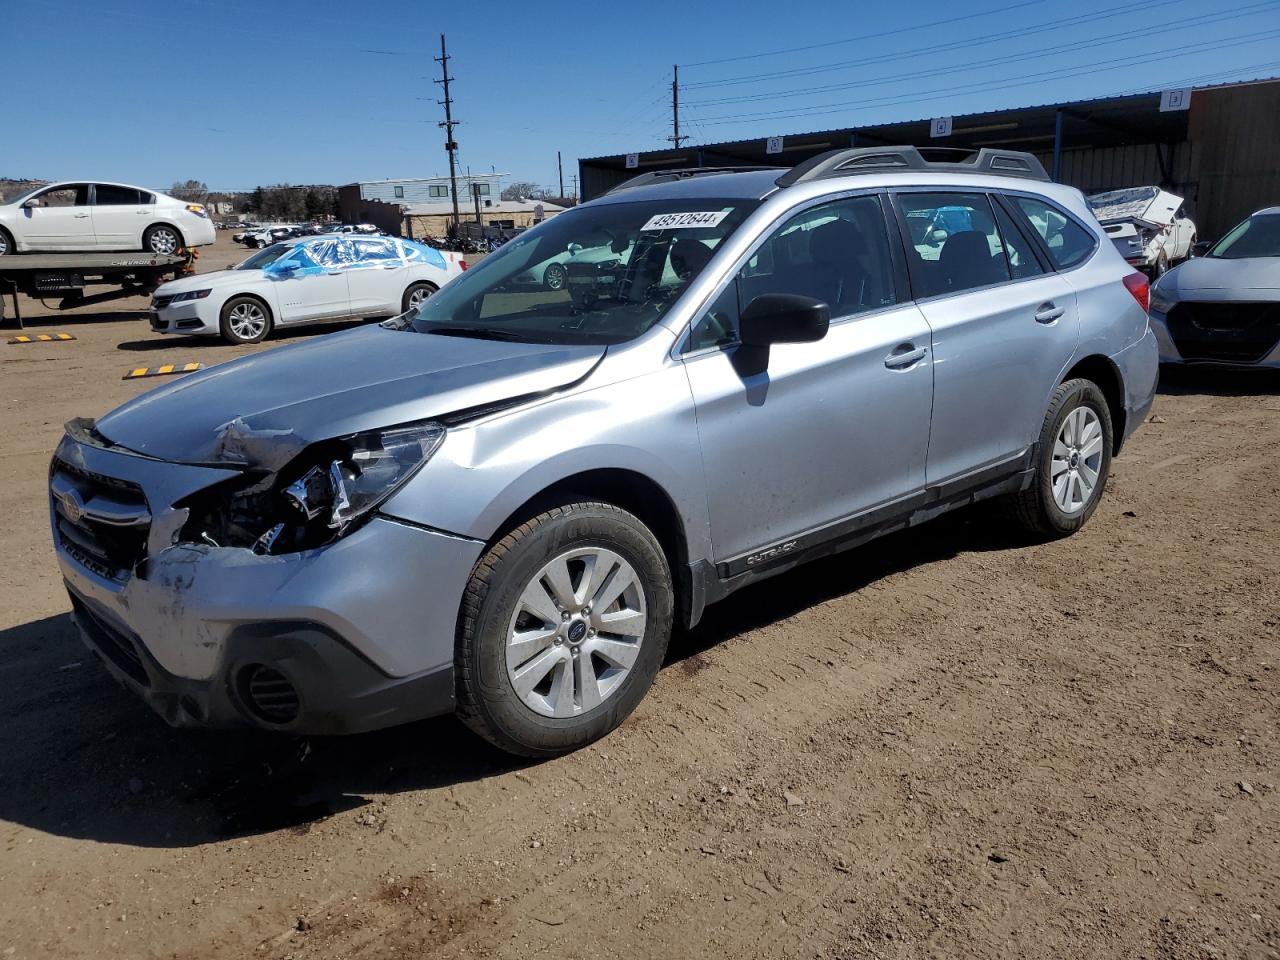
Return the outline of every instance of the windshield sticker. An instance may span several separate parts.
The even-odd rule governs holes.
[[[708,212],[694,212],[659,214],[652,217],[640,228],[642,232],[673,229],[715,227],[727,216],[729,211]]]

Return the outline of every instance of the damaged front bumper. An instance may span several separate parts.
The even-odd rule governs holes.
[[[378,515],[324,547],[280,555],[261,555],[245,548],[176,542],[187,512],[171,505],[234,474],[232,470],[157,461],[104,445],[83,434],[65,437],[56,452],[51,478],[51,526],[58,559],[83,639],[119,680],[145,698],[171,724],[183,726],[250,726],[310,733],[339,733],[378,728],[452,710],[452,665],[457,618],[466,580],[484,544]]]

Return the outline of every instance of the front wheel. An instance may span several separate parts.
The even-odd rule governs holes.
[[[1061,384],[1053,394],[1039,438],[1032,482],[1026,490],[1013,495],[1010,504],[1015,521],[1029,533],[1046,538],[1065,537],[1079,530],[1090,517],[1101,497],[1109,474],[1113,441],[1111,414],[1105,396],[1093,381],[1076,379]]]
[[[232,344],[248,344],[260,342],[267,336],[273,325],[270,312],[263,302],[252,296],[239,296],[231,299],[224,305],[220,317],[220,329],[223,339]]]
[[[429,297],[438,292],[438,288],[433,284],[425,281],[420,281],[412,284],[407,288],[402,298],[402,313],[417,309]]]
[[[545,269],[543,277],[543,285],[547,290],[556,291],[561,289],[565,286],[566,280],[566,271],[563,265],[556,263],[552,263]]]
[[[15,247],[11,235],[4,229],[0,227],[0,256],[4,256],[15,252]]]
[[[464,596],[455,665],[459,717],[476,732],[508,753],[543,758],[577,749],[611,732],[634,710],[649,688],[663,660],[670,635],[674,607],[671,576],[664,553],[651,531],[636,517],[608,503],[582,502],[551,509],[514,529],[487,552],[476,565]]]

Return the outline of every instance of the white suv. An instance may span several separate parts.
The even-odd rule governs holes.
[[[213,244],[217,231],[203,206],[130,185],[104,182],[57,182],[26,193],[0,204],[0,255],[29,252],[111,251],[140,250],[162,255],[175,254],[181,248]]]

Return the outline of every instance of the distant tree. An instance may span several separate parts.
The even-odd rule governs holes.
[[[170,189],[170,194],[179,199],[192,203],[203,203],[208,198],[209,190],[206,184],[196,180],[189,179],[184,181],[175,182]]]
[[[517,181],[510,184],[502,190],[500,196],[502,200],[516,200],[530,198],[541,198],[547,192],[537,184],[530,182]]]

